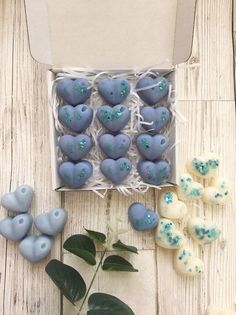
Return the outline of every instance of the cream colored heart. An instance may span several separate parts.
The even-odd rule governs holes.
[[[184,202],[178,200],[177,194],[172,191],[165,191],[160,194],[159,201],[159,205],[158,209],[160,215],[166,218],[173,219],[179,219],[184,217],[187,213],[187,207]]]
[[[176,229],[175,225],[171,220],[165,219],[160,219],[158,226],[156,230],[156,244],[164,248],[171,249],[177,249],[184,245],[186,241],[186,239],[182,232]]]
[[[192,177],[192,176],[187,173],[181,175],[179,180],[179,184],[177,188],[177,191],[179,199],[183,201],[186,200],[193,200],[200,199],[203,195],[204,191],[204,187],[199,183],[194,181]]]
[[[230,186],[228,181],[221,177],[217,178],[216,178],[211,181],[210,186],[205,188],[203,197],[203,201],[209,204],[225,205],[229,200],[230,198],[230,191],[229,186]]]
[[[218,306],[209,306],[207,310],[205,315],[236,315],[236,312],[229,310],[217,307]]]
[[[174,267],[176,271],[177,272],[184,275],[188,276],[193,277],[199,276],[203,271],[203,264],[202,260],[196,257],[193,252],[190,248],[184,246],[177,250],[174,256]]]
[[[217,154],[210,152],[209,153],[205,153],[200,156],[194,157],[188,160],[187,159],[186,167],[188,171],[192,174],[202,178],[211,178],[216,177],[219,166],[219,158]]]
[[[221,232],[219,228],[213,223],[210,221],[208,221],[198,217],[194,217],[194,218],[189,219],[187,226],[188,227],[188,231],[192,238],[197,242],[202,245],[208,244],[212,242],[218,238]]]

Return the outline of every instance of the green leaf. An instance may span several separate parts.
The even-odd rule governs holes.
[[[104,244],[106,240],[106,235],[102,233],[95,231],[87,229],[84,226],[84,228],[90,236],[92,238]]]
[[[85,235],[79,234],[75,235],[73,235],[66,240],[63,246],[63,248],[81,258],[91,265],[95,265],[96,263],[95,256],[96,258],[96,249],[94,243],[92,239]]]
[[[79,273],[73,268],[57,260],[51,260],[47,265],[45,269],[45,270],[49,276],[65,297],[73,304],[83,298],[86,292],[86,285],[83,279]]]
[[[119,271],[134,272],[138,272],[138,270],[133,267],[127,260],[117,255],[110,255],[112,256],[108,256],[104,261],[103,266],[102,264],[102,269],[106,271]]]
[[[119,299],[114,296],[108,294],[100,293],[94,293],[89,297],[88,302],[89,310],[86,315],[135,315],[131,308],[126,304]]]
[[[116,249],[120,249],[126,251],[127,251],[138,254],[138,252],[137,248],[133,246],[127,245],[123,243],[119,240],[111,246],[114,246],[112,247]]]

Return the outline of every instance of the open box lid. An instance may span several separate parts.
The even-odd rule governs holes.
[[[25,0],[30,47],[33,58],[40,62],[55,67],[81,67],[103,69],[118,68],[143,68],[151,66],[156,66],[160,68],[169,68],[173,65],[186,61],[191,53],[195,7],[196,0],[76,0]]]

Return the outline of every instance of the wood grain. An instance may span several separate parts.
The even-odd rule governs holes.
[[[219,153],[222,162],[220,172],[228,177],[232,183],[232,201],[225,209],[206,206],[200,202],[189,205],[189,215],[197,214],[214,220],[222,229],[221,240],[202,250],[192,243],[195,250],[204,261],[205,273],[201,279],[190,280],[176,274],[173,269],[172,260],[172,253],[155,247],[153,233],[138,233],[133,231],[127,221],[127,209],[131,202],[138,201],[142,202],[152,209],[156,209],[158,191],[150,190],[145,195],[121,196],[116,191],[109,192],[103,200],[92,192],[71,192],[62,194],[51,191],[49,132],[46,77],[47,67],[39,64],[32,59],[29,51],[23,0],[0,0],[0,55],[0,115],[1,119],[0,136],[0,175],[1,179],[0,194],[15,189],[18,184],[27,183],[34,187],[36,194],[31,211],[34,216],[53,207],[60,206],[67,208],[69,215],[68,223],[61,237],[57,237],[51,254],[48,259],[36,265],[29,264],[18,253],[17,244],[0,239],[0,314],[44,315],[73,314],[71,307],[65,300],[61,300],[59,292],[44,272],[45,265],[51,257],[61,259],[76,267],[89,280],[92,270],[72,255],[62,252],[61,243],[72,234],[82,232],[84,227],[106,232],[109,224],[113,225],[120,218],[120,227],[128,232],[119,236],[123,241],[138,247],[140,252],[139,257],[133,256],[133,264],[139,268],[139,273],[134,275],[113,274],[101,272],[92,290],[113,293],[131,305],[137,315],[203,315],[206,306],[211,303],[232,307],[236,300],[235,275],[236,277],[235,238],[235,212],[233,207],[235,200],[235,130],[234,74],[232,30],[232,0],[198,0],[192,54],[187,66],[181,64],[177,70],[178,109],[188,118],[188,125],[177,123],[177,140],[181,140],[177,147],[177,163],[178,175],[183,171],[186,157],[208,150],[214,150]],[[1,209],[0,218],[6,216],[7,212]],[[200,63],[200,67],[191,67],[194,62]],[[186,218],[180,226],[185,226]]]

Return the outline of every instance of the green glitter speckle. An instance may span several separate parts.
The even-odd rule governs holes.
[[[202,241],[202,240],[206,243],[208,243],[214,240],[219,236],[220,232],[218,229],[214,228],[212,228],[208,229],[203,226],[201,227],[195,227],[195,231],[194,229],[197,238]]]
[[[86,140],[84,139],[80,141],[78,145],[78,149],[81,150],[87,149],[85,148],[87,147]]]
[[[219,165],[219,161],[217,160],[213,160],[211,159],[206,162],[203,162],[199,160],[196,158],[195,157],[192,161],[192,166],[202,175],[207,175],[211,169],[216,169]]]
[[[173,202],[173,194],[171,192],[167,192],[166,194],[165,192],[164,199],[167,204],[169,204]]]
[[[143,146],[147,149],[151,148],[150,147],[150,144],[148,140],[146,139],[142,139],[141,142]]]

